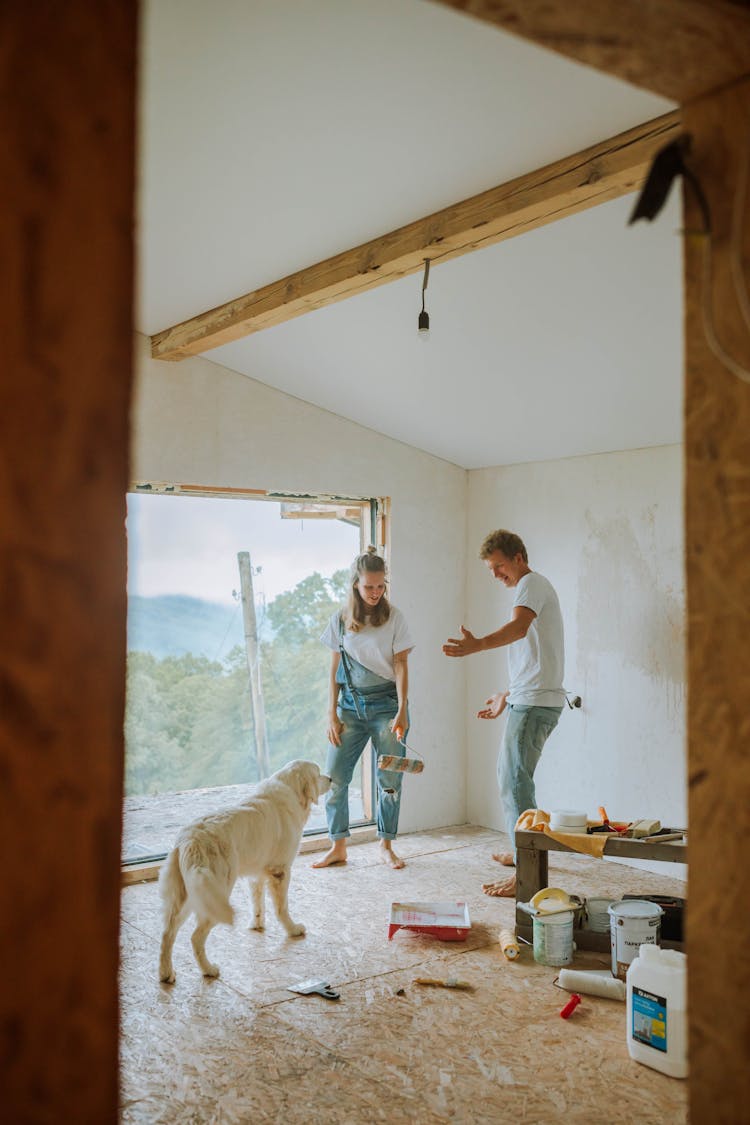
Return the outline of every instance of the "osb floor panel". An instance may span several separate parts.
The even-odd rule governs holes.
[[[305,938],[287,939],[268,903],[266,932],[248,931],[250,904],[246,884],[238,883],[232,898],[239,911],[235,928],[217,927],[208,938],[208,953],[222,967],[220,980],[204,980],[192,958],[189,921],[180,932],[175,948],[176,984],[158,983],[159,901],[155,882],[125,887],[122,900],[122,1123],[212,1123],[279,1122],[288,1125],[368,1125],[372,1122],[417,1125],[445,1122],[533,1125],[544,1122],[675,1125],[687,1121],[687,1084],[630,1061],[626,1048],[624,1004],[587,996],[568,1022],[558,1017],[567,995],[553,986],[557,970],[536,964],[527,946],[516,963],[506,962],[498,947],[499,928],[513,926],[514,903],[482,895],[481,883],[504,873],[489,857],[507,846],[507,837],[484,829],[465,827],[400,837],[397,847],[409,862],[397,873],[379,863],[377,844],[352,846],[348,866],[313,871],[309,854],[296,859],[290,895],[291,915],[308,927]],[[665,893],[686,896],[683,881],[663,875],[587,858],[550,852],[550,883],[577,894]],[[388,942],[387,921],[391,902],[445,900],[467,900],[473,926],[467,942],[451,943],[400,931]],[[287,985],[311,977],[326,978],[342,995],[338,1002],[287,992]],[[415,976],[457,976],[474,984],[472,993],[413,985]],[[606,956],[576,952],[575,968],[608,968]]]

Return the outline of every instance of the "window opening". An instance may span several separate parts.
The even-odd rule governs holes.
[[[324,766],[326,754],[325,724],[329,654],[318,641],[327,619],[343,599],[351,559],[371,541],[384,551],[385,503],[378,499],[308,496],[144,482],[128,493],[128,660],[125,731],[126,759],[123,864],[162,859],[184,823],[242,800],[259,780],[293,758],[309,758]],[[350,790],[351,824],[373,823],[374,764],[370,753],[364,754]],[[308,821],[306,834],[327,830],[322,802]]]

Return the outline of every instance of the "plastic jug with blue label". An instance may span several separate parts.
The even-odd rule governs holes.
[[[688,1073],[687,1042],[687,956],[675,950],[661,948],[652,944],[642,944],[637,955],[628,968],[626,977],[627,997],[627,1046],[631,1058],[673,1077],[686,1078]]]

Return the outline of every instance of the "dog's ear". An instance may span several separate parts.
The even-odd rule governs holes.
[[[310,765],[305,771],[301,778],[300,792],[303,807],[307,809],[318,800],[318,782],[319,772],[318,768]]]

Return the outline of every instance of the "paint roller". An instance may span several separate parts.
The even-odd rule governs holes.
[[[512,961],[516,959],[520,956],[520,947],[513,933],[507,929],[501,929],[499,933],[499,939],[500,947],[506,959]]]
[[[417,774],[422,772],[425,764],[421,758],[395,755],[379,755],[377,761],[378,769],[382,770]],[[398,726],[393,732],[400,743],[407,749],[411,749],[405,742],[402,729]]]
[[[561,969],[557,981],[560,987],[573,993],[593,995],[624,1002],[626,998],[626,984],[621,980],[595,972],[586,972],[574,970]]]

